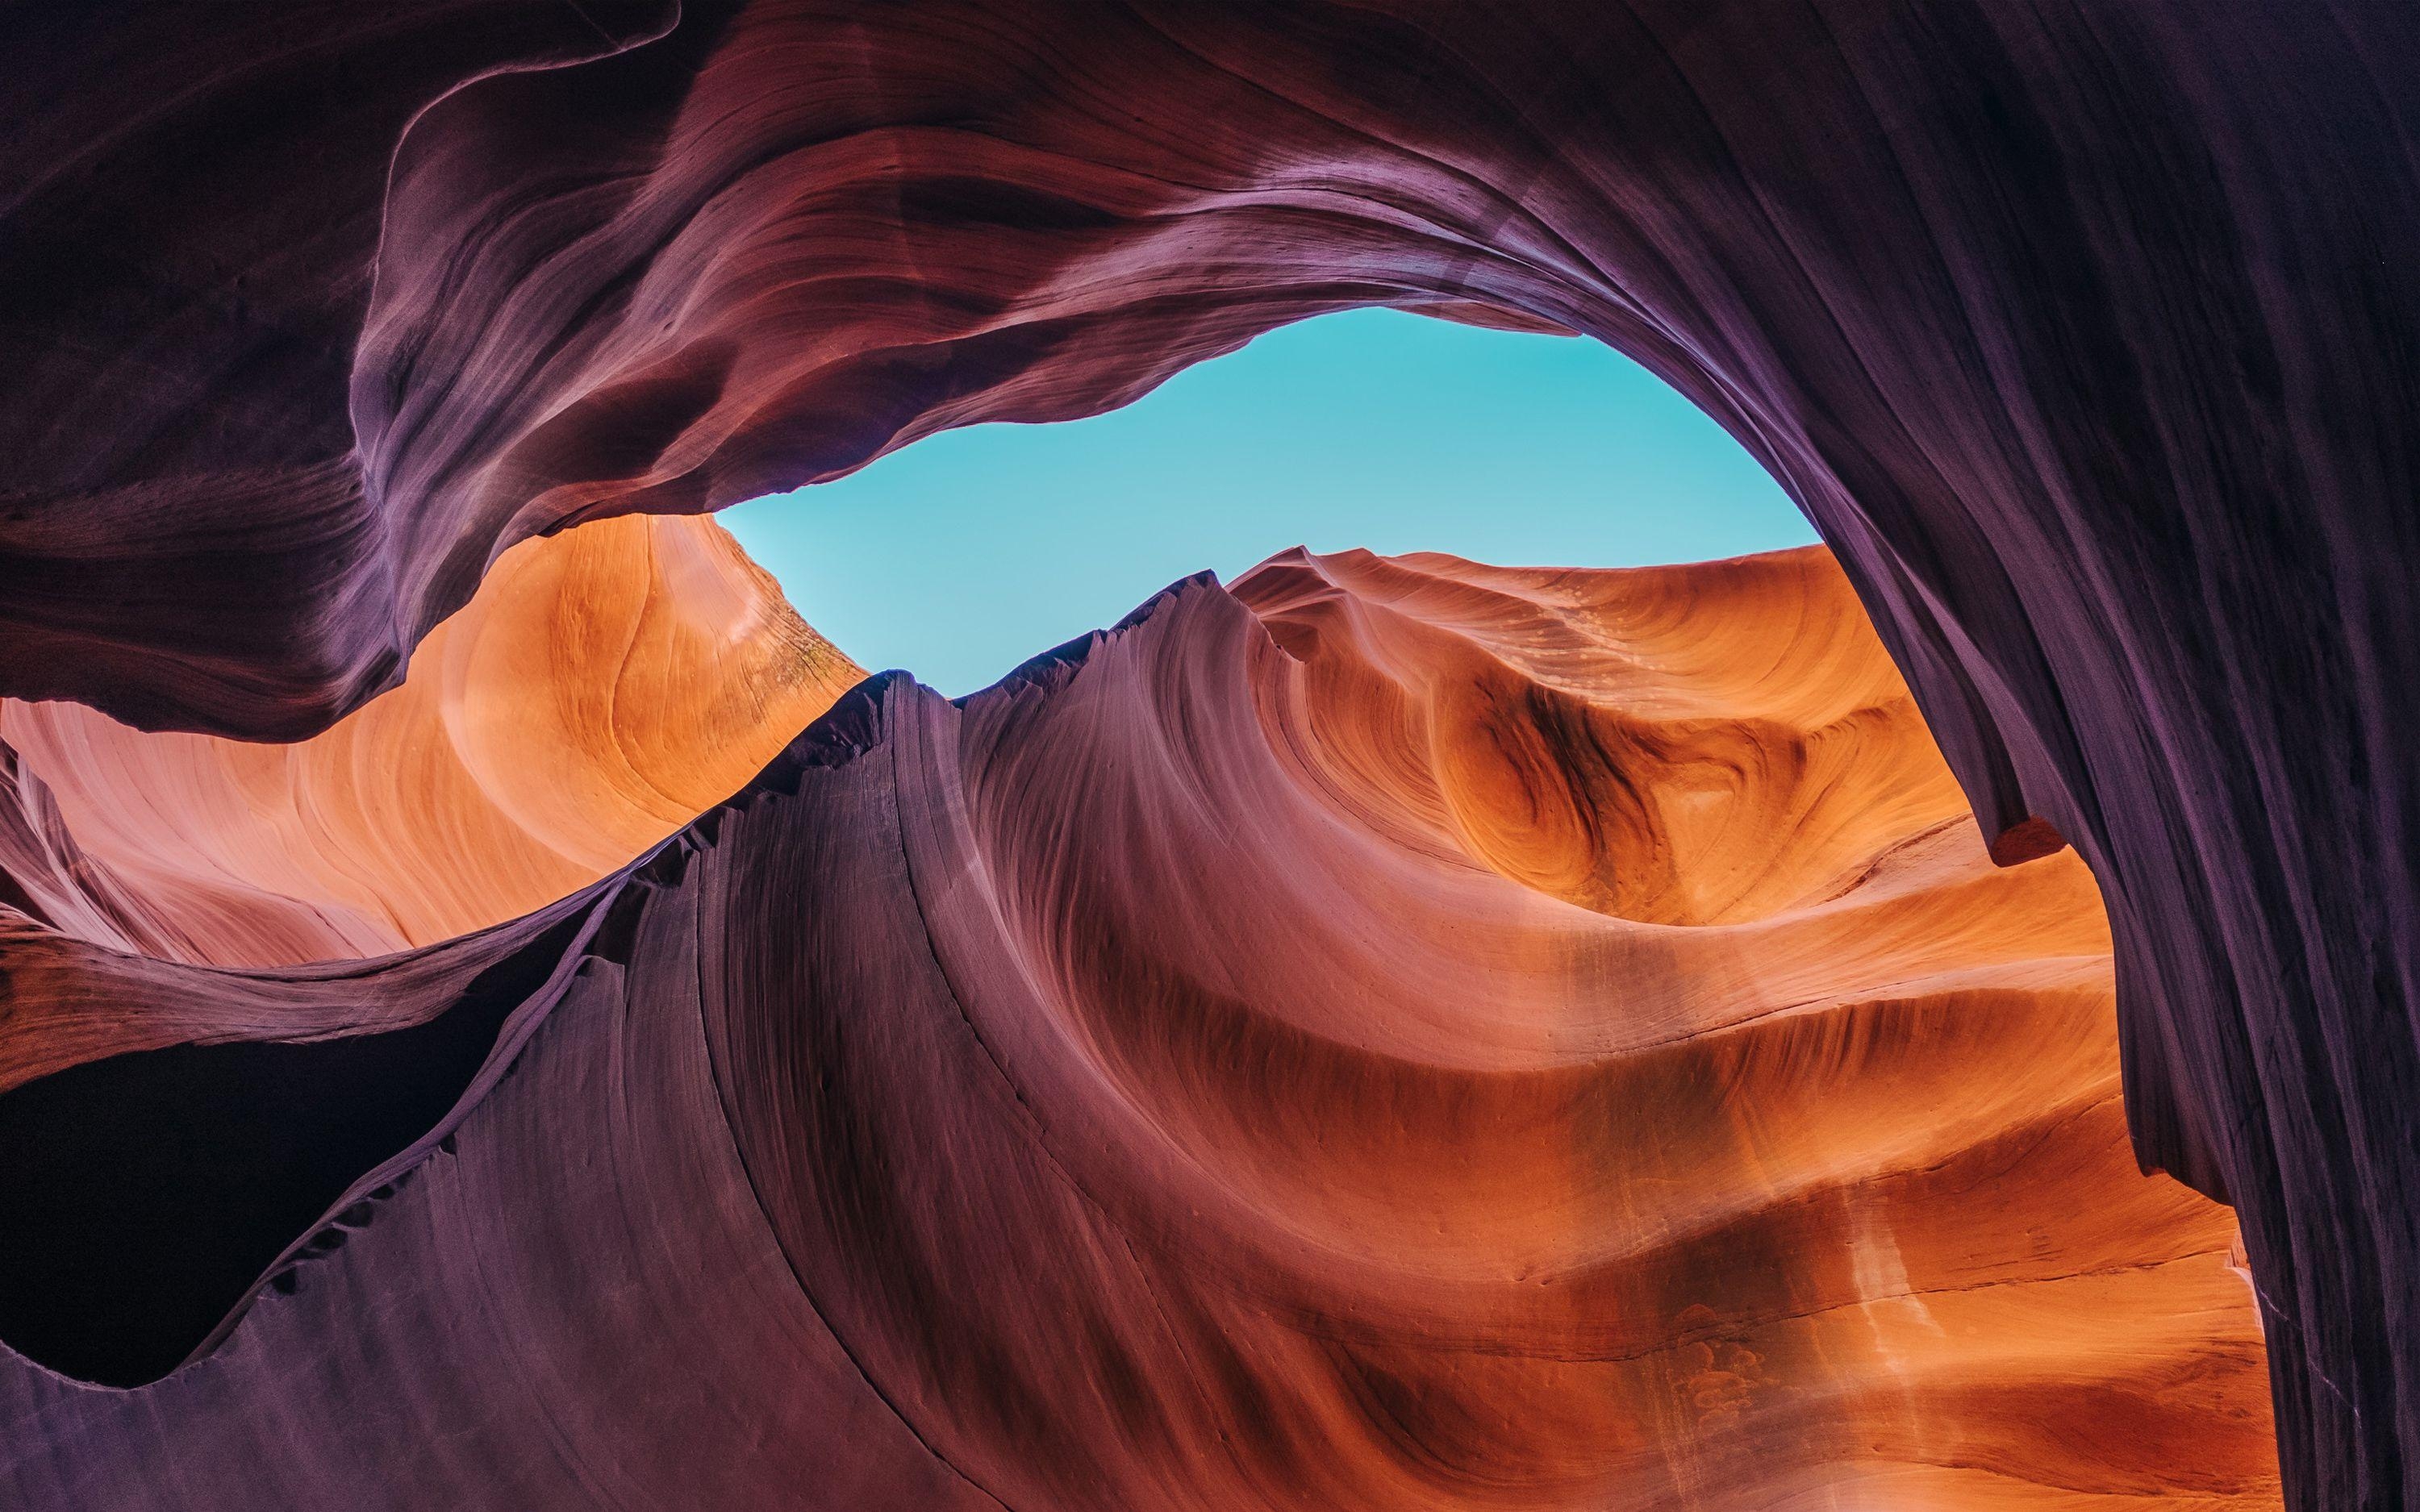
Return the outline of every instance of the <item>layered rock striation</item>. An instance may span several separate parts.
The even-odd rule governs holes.
[[[717,525],[700,518],[625,517],[524,543],[504,554],[469,606],[423,641],[406,683],[317,737],[286,747],[131,729],[85,705],[0,701],[0,864],[9,903],[75,939],[162,959],[219,965],[274,965],[381,955],[472,932],[534,912],[618,869],[739,786],[863,672],[801,622],[774,584]]]
[[[2260,1328],[2226,1209],[2133,1165],[2119,1102],[2109,940],[2086,868],[2071,853],[1997,867],[1848,584],[1820,549],[1693,567],[1617,573],[1509,571],[1440,557],[1280,556],[1226,588],[1199,578],[957,704],[892,673],[860,685],[745,786],[634,864],[528,918],[404,957],[349,966],[207,971],[63,941],[17,998],[165,1009],[207,987],[225,1042],[94,1059],[0,1096],[0,1201],[57,1226],[0,1240],[0,1336],[37,1356],[0,1361],[0,1484],[26,1506],[657,1504],[1037,1507],[2132,1506],[2153,1495],[2246,1509],[2278,1504]],[[124,1120],[166,1106],[194,1119],[186,1149],[129,1158]],[[245,1163],[255,1147],[348,1151],[359,1165]],[[230,1173],[256,1196],[230,1219],[209,1200]]]
[[[1642,0],[1635,5],[969,0],[892,7],[821,0],[455,0],[401,13],[293,2],[238,8],[56,6],[12,18],[0,111],[0,693],[85,701],[136,725],[291,738],[319,731],[401,675],[407,654],[513,541],[592,516],[699,510],[832,474],[939,426],[1099,409],[1283,319],[1373,301],[1588,332],[1631,352],[1704,406],[1785,482],[1838,552],[2000,855],[2014,860],[2071,841],[2101,880],[2115,933],[2129,1115],[2140,1158],[2238,1206],[2270,1333],[2286,1475],[2301,1507],[2388,1507],[2420,1500],[2420,718],[2418,283],[2403,258],[2420,236],[2420,12],[2394,0],[1874,4],[1867,0]]]

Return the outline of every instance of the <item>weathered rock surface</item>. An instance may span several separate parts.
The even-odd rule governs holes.
[[[220,965],[268,965],[383,955],[532,914],[624,865],[740,786],[863,672],[800,621],[770,579],[714,523],[693,517],[624,517],[523,543],[499,561],[473,601],[424,641],[406,683],[318,736],[288,747],[132,730],[82,704],[0,702],[0,869],[18,906],[76,939],[163,959]]]
[[[1373,301],[1581,330],[1634,353],[1714,413],[1792,489],[1840,557],[2002,856],[2073,841],[2102,882],[2115,933],[2129,1114],[2141,1157],[2237,1204],[2269,1322],[2287,1484],[2300,1507],[2394,1507],[2420,1493],[2420,290],[2406,254],[2420,239],[2420,10],[2398,0],[2009,0],[1452,4],[646,3],[468,0],[399,13],[298,3],[234,8],[54,6],[14,16],[0,109],[0,692],[85,700],[134,723],[287,738],[318,730],[374,693],[507,543],[568,520],[625,511],[693,511],[833,473],[939,425],[1099,409],[1281,319]]]
[[[1281,556],[1226,589],[1198,579],[957,705],[893,674],[862,684],[748,785],[636,865],[528,919],[387,963],[213,972],[60,944],[18,998],[174,1005],[203,985],[235,1042],[98,1059],[0,1096],[0,1202],[46,1225],[0,1237],[0,1335],[123,1392],[0,1363],[0,1484],[24,1507],[733,1505],[1299,1508],[1956,1506],[2277,1505],[2259,1326],[2225,1208],[2133,1166],[2119,1103],[2108,938],[2086,868],[2071,853],[1997,868],[1852,592],[1822,550],[1617,574],[1506,571],[1439,557]],[[126,1134],[146,1115],[184,1120],[174,1150]],[[347,1038],[261,1043],[297,1017]]]

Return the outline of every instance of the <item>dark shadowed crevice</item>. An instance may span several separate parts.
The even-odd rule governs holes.
[[[142,1385],[173,1371],[248,1294],[265,1270],[359,1179],[428,1133],[455,1105],[484,1065],[507,1017],[544,985],[588,917],[578,909],[473,980],[454,1005],[428,1022],[407,1029],[305,1043],[235,1042],[135,1052],[71,1068],[0,1097],[0,1342],[70,1377],[117,1386]]]

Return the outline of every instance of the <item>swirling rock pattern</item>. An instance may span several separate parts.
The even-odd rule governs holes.
[[[2420,292],[2403,255],[2420,238],[2420,10],[2396,0],[2063,0],[1433,3],[696,0],[459,0],[402,14],[296,2],[239,8],[58,6],[14,18],[0,105],[0,692],[85,700],[133,723],[287,738],[317,731],[383,687],[505,544],[568,520],[634,510],[692,511],[837,472],[928,430],[981,418],[1058,418],[1109,405],[1281,319],[1371,301],[1588,332],[1634,354],[1706,407],[1784,481],[1839,554],[2001,856],[2073,842],[2102,884],[2115,933],[2129,1116],[2141,1158],[2237,1205],[2268,1322],[2286,1477],[2297,1505],[2329,1510],[2420,1503]]]
[[[2133,1165],[2118,1102],[2108,938],[2087,871],[2071,853],[1997,868],[1843,577],[1816,551],[1624,574],[1513,572],[1438,557],[1280,556],[1233,586],[1197,579],[957,705],[894,673],[861,685],[745,788],[634,866],[527,921],[352,974],[354,998],[406,1013],[448,991],[493,1041],[457,1103],[341,1192],[187,1365],[129,1392],[82,1386],[15,1359],[0,1369],[0,1480],[24,1506],[779,1504],[921,1508],[2131,1506],[2154,1494],[2247,1509],[2278,1504],[2259,1330],[2225,1209]],[[107,1331],[140,1288],[62,1277],[98,1296],[102,1316],[44,1335],[60,1366],[133,1364]],[[149,1088],[125,1056],[54,1078],[101,1123]],[[213,974],[262,1023],[325,990],[308,972]],[[112,994],[172,995],[194,969],[153,963]]]
[[[800,621],[774,584],[717,525],[702,519],[625,517],[524,543],[504,554],[472,604],[424,640],[405,684],[317,737],[287,747],[198,735],[137,733],[84,705],[0,701],[0,750],[12,760],[0,797],[0,870],[13,881],[20,906],[78,939],[164,959],[224,965],[267,965],[388,954],[525,916],[615,871],[739,786],[863,672]]]

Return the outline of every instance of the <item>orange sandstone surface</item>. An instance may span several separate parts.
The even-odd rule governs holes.
[[[1280,555],[1227,586],[1189,579],[1105,631],[955,704],[895,676],[853,691],[728,802],[788,708],[814,712],[846,671],[709,526],[626,520],[551,542],[489,579],[510,593],[433,640],[405,690],[297,748],[128,735],[90,715],[10,707],[8,731],[94,856],[191,921],[196,897],[275,895],[377,948],[485,923],[594,875],[711,803],[648,860],[553,906],[538,925],[514,924],[346,978],[405,1017],[513,1010],[478,1081],[396,1158],[325,1200],[333,1241],[288,1248],[186,1365],[155,1385],[95,1394],[0,1359],[0,1412],[116,1455],[0,1459],[28,1504],[158,1504],[161,1486],[383,1504],[533,1504],[609,1486],[629,1504],[1072,1508],[2093,1508],[2279,1504],[2263,1342],[2226,1209],[2134,1165],[2120,1105],[2109,938],[2091,874],[2069,851],[2000,868],[1843,577],[1822,549],[1621,572],[1494,569],[1442,556]],[[253,1039],[327,982],[259,973],[210,979]],[[301,1412],[348,1424],[296,1449],[226,1449]],[[535,951],[525,1003],[455,983]],[[200,976],[151,962],[141,990],[164,1001]]]
[[[134,731],[83,704],[0,700],[0,742],[16,752],[18,817],[52,818],[79,856],[9,869],[47,917],[73,935],[168,959],[225,965],[267,965],[377,955],[458,935],[529,913],[613,872],[737,789],[863,672],[798,618],[774,583],[715,522],[693,517],[623,517],[526,541],[502,554],[471,603],[421,642],[404,684],[319,735],[287,746]]]

